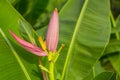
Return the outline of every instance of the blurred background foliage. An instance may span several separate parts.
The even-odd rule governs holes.
[[[17,11],[19,11],[20,14],[32,25],[35,30],[44,26],[47,25],[50,17],[51,12],[55,9],[53,8],[58,8],[59,12],[62,7],[67,1],[68,0],[7,0],[10,1],[11,4],[15,7]],[[111,9],[115,19],[117,18],[120,13],[120,0],[110,0],[111,4]]]
[[[9,0],[19,13],[31,24],[35,30],[36,30],[47,25],[52,11],[55,9],[53,8],[58,8],[58,10],[60,10],[67,0]]]
[[[116,33],[112,33],[111,36],[110,41],[107,48],[109,47],[109,45],[113,47],[115,48],[113,49],[117,49],[118,48],[118,49],[119,50],[112,51],[113,48],[110,48],[109,51],[111,49],[112,52],[109,52],[109,54],[103,55],[100,60],[101,64],[101,66],[103,66],[105,70],[115,72],[116,74],[116,72],[120,75],[119,71],[120,72],[120,65],[119,64],[120,58],[120,50],[119,52],[120,46],[119,47],[118,46],[114,46],[115,44],[119,45],[120,41],[119,43],[120,39],[118,38],[117,40],[116,35]],[[120,27],[119,23],[118,25],[119,22],[117,21],[120,21],[120,0],[110,0],[111,4],[111,10],[113,17],[115,21],[115,23],[114,25],[114,21],[111,20],[111,25],[113,30],[113,26],[114,28],[116,24],[117,27]],[[120,77],[118,76],[117,75],[116,80],[120,80]],[[120,33],[118,33],[118,37],[120,37]],[[118,65],[119,65],[118,67],[117,65]],[[106,51],[105,52],[106,54]]]
[[[116,19],[120,13],[120,0],[111,0],[111,9],[113,14]]]

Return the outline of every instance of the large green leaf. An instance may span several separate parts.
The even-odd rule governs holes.
[[[98,61],[93,68],[86,77],[87,78],[82,79],[85,80],[92,80],[93,78],[94,77],[103,72],[105,72],[105,71],[101,65],[99,61]]]
[[[0,65],[1,63],[0,68],[0,75],[3,75],[1,76],[0,77],[0,79],[3,80],[8,80],[6,79],[13,80],[17,80],[15,79],[20,80],[27,80],[25,79],[30,80],[31,80],[30,76],[27,71],[25,67],[22,62],[18,56],[16,52],[13,48],[10,42],[5,35],[1,29],[0,27],[0,44],[1,42],[0,49]],[[7,41],[8,45],[6,43]]]
[[[109,72],[104,72],[95,77],[96,78],[92,80],[116,80],[116,77],[115,73]]]
[[[56,65],[62,67],[56,67],[60,70],[58,71],[61,71],[63,66],[62,65],[64,64],[64,67],[62,75],[62,80],[63,78],[66,80],[81,80],[85,78],[93,68],[95,63],[96,63],[101,56],[108,42],[110,35],[110,20],[109,22],[110,7],[109,0],[103,0],[105,1],[97,0],[98,1],[90,0],[69,0],[65,5],[60,12],[60,44],[61,42],[64,43],[66,45],[62,52]],[[64,62],[64,60],[65,61],[65,65]],[[97,9],[96,7],[97,5]]]
[[[3,31],[3,33],[4,31],[6,35],[11,39],[11,37],[8,31],[10,30],[8,29],[12,29],[16,34],[21,35],[19,33],[19,29],[18,20],[20,19],[24,20],[22,16],[17,12],[7,0],[0,0],[0,10],[1,8],[0,17],[0,26]]]
[[[19,24],[18,24],[18,21],[20,19],[26,22],[23,18],[11,5],[7,0],[0,0],[0,9],[1,9],[1,12],[0,12],[0,28],[2,29],[5,34],[10,40],[12,42],[12,45],[15,51],[16,51],[16,54],[20,55],[18,57],[21,60],[21,62],[24,65],[24,68],[26,69],[26,73],[28,73],[29,76],[30,76],[30,79],[27,79],[27,80],[30,80],[31,79],[31,80],[41,80],[42,79],[41,73],[40,73],[39,67],[38,67],[38,59],[37,59],[38,57],[24,50],[24,49],[21,48],[20,46],[18,46],[18,44],[15,44],[15,40],[13,40],[13,38],[11,36],[8,30],[7,30],[12,29],[18,35],[20,36],[20,34],[19,34]],[[0,56],[0,59],[3,59],[1,60],[2,61],[2,64],[1,64],[0,69],[3,69],[3,70],[6,69],[7,70],[6,68],[10,69],[7,66],[8,66],[7,64],[5,64],[6,63],[6,60],[11,60],[11,59],[14,59],[15,62],[16,62],[16,64],[18,64],[19,65],[19,62],[17,63],[16,59],[14,59],[15,58],[15,55],[14,54],[12,54],[12,52],[10,52],[10,49],[8,51],[2,48],[3,46],[0,46],[1,56]],[[21,80],[26,80],[24,77],[25,77],[24,75],[21,75],[22,73],[21,72],[23,72],[22,69],[15,70],[17,69],[16,66],[15,67],[11,65],[9,65],[13,67],[6,74],[4,72],[5,76],[0,76],[2,78],[2,80],[7,80],[7,79],[3,79],[3,78],[8,77],[11,78],[11,80],[16,80],[16,78],[14,78],[14,77],[19,77],[19,75],[21,75],[21,78],[20,78]],[[8,55],[12,57],[7,57],[7,59],[3,57],[8,56]],[[17,76],[16,73],[14,73],[14,71],[18,71]],[[8,74],[14,74],[14,75],[8,75]],[[2,71],[0,72],[0,74],[2,74]],[[3,40],[2,37],[0,39]],[[4,55],[2,55],[2,53],[4,53]],[[7,50],[9,47],[7,47]],[[21,78],[24,78],[24,79],[21,79]],[[13,77],[14,79],[12,79]],[[25,26],[22,26],[25,27]],[[20,67],[20,66],[18,68]],[[3,68],[5,68],[3,69]],[[28,29],[29,30],[29,29]],[[2,43],[2,42],[1,42]],[[5,45],[6,45],[6,44]],[[11,46],[10,46],[11,47]],[[9,64],[9,63],[8,63]],[[19,70],[19,71],[18,70]],[[21,70],[21,71],[20,70]],[[19,73],[20,72],[20,73]]]

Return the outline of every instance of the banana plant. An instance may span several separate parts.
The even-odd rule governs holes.
[[[119,45],[120,44],[112,44],[112,39],[111,35],[114,35],[114,42],[119,43],[119,34],[120,30],[118,26],[120,25],[119,17],[116,22],[113,18],[110,8],[110,0],[102,0],[104,1],[98,0],[61,0],[53,1],[55,0],[47,1],[39,0],[35,0],[36,2],[29,0],[22,1],[16,0],[0,0],[0,10],[1,8],[0,15],[0,80],[58,80],[117,80],[117,78],[120,74],[119,69],[119,62],[114,62],[119,59]],[[102,61],[104,57],[111,62],[116,72],[106,70],[102,65]],[[46,24],[40,24],[44,22]],[[110,55],[114,53],[116,55]],[[21,11],[21,7],[23,7],[22,9]],[[35,27],[37,24],[37,28]],[[114,52],[118,51],[118,53]]]

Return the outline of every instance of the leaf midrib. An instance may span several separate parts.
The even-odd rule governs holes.
[[[67,56],[65,61],[63,70],[62,74],[61,79],[62,80],[64,79],[65,73],[67,66],[70,56],[72,48],[73,43],[74,45],[75,36],[77,33],[77,29],[78,31],[79,25],[80,25],[85,11],[88,3],[88,0],[85,0],[84,4],[79,17],[78,18],[77,23],[75,27],[75,29],[73,33],[72,39],[70,43],[69,50],[68,48]]]

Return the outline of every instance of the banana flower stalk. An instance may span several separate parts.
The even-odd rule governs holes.
[[[48,56],[47,50],[48,48],[48,52],[55,52],[57,47],[59,34],[59,28],[58,17],[58,13],[57,9],[55,9],[50,20],[46,36],[46,42],[44,41],[43,40],[41,36],[39,37],[39,41],[42,47],[42,48],[39,47],[34,44],[31,43],[24,40],[17,36],[14,32],[10,30],[10,33],[15,40],[25,49],[30,52],[38,56]]]
[[[40,63],[39,67],[44,70],[44,71],[49,72],[49,76],[50,80],[55,80],[54,77],[55,79],[54,74],[54,64],[56,61],[63,46],[64,47],[64,45],[63,45],[62,44],[58,51],[56,51],[57,46],[58,44],[59,30],[59,26],[58,11],[56,7],[55,9],[50,19],[50,20],[47,31],[46,36],[46,41],[43,40],[41,36],[38,38],[40,39],[38,39],[41,45],[41,48],[34,44],[26,41],[18,37],[15,33],[10,30],[10,33],[15,40],[25,49],[30,52],[38,56],[48,56],[49,66],[49,70],[42,65]],[[45,77],[44,80],[47,80]]]

